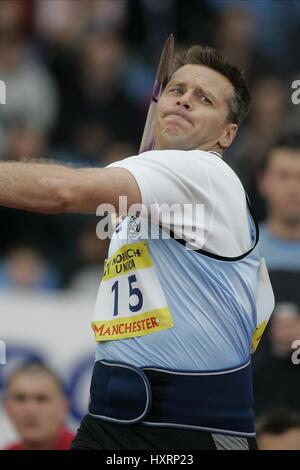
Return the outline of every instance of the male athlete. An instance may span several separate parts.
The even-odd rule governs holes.
[[[155,149],[115,163],[104,169],[74,169],[60,165],[32,163],[0,163],[0,204],[36,212],[53,213],[69,212],[94,213],[100,204],[109,204],[119,212],[119,196],[126,196],[128,208],[135,205],[119,223],[111,242],[94,313],[93,328],[97,344],[96,359],[92,379],[89,413],[83,420],[73,444],[72,449],[255,449],[255,440],[250,361],[250,349],[257,344],[266,320],[261,321],[262,286],[269,286],[266,272],[258,252],[258,231],[251,215],[244,190],[238,178],[222,158],[223,153],[233,142],[239,126],[247,115],[250,102],[248,88],[242,71],[229,63],[213,49],[194,46],[176,58],[167,84],[157,105],[153,126]],[[176,204],[177,210],[167,211]],[[252,337],[258,325],[258,335]]]

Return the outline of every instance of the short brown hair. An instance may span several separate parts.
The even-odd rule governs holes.
[[[279,435],[288,431],[295,428],[300,428],[300,414],[298,410],[284,407],[276,409],[263,415],[257,420],[256,427],[256,433],[258,437],[263,434],[267,433],[268,434]]]
[[[286,149],[300,153],[300,133],[296,130],[292,130],[286,129],[288,130],[283,131],[279,137],[271,145],[262,156],[260,160],[258,169],[258,173],[264,173],[268,168],[273,156],[273,152],[278,149]]]
[[[231,83],[234,89],[234,93],[229,102],[229,113],[228,120],[239,125],[241,124],[248,114],[251,100],[248,84],[244,72],[241,68],[230,63],[220,54],[214,49],[207,46],[193,45],[188,49],[180,52],[175,55],[169,79],[169,81],[174,72],[183,66],[189,64],[202,65],[212,69],[218,72],[227,78]]]
[[[27,374],[38,374],[36,375],[44,374],[48,375],[55,383],[60,392],[64,395],[65,393],[65,389],[64,385],[57,373],[46,365],[40,362],[28,362],[24,363],[20,365],[15,369],[13,371],[10,375],[6,383],[6,389],[8,389],[10,385],[14,380],[14,379],[20,375]]]

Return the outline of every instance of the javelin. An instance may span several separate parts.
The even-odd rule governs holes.
[[[173,61],[174,47],[174,38],[173,34],[170,34],[165,43],[162,51],[154,85],[152,93],[152,96],[148,111],[142,139],[140,147],[139,152],[140,153],[147,151],[152,150],[154,146],[154,141],[152,125],[157,102],[166,84],[168,79],[171,66]]]

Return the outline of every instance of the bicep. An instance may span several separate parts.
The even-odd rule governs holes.
[[[106,168],[102,169],[96,168],[89,168],[87,169],[79,169],[75,170],[74,179],[69,189],[69,212],[96,213],[97,208],[103,204],[111,206],[112,210],[119,214],[119,208],[122,212],[127,209],[131,206],[138,205],[134,210],[138,210],[141,203],[141,196],[138,184],[129,170],[122,168]],[[124,206],[119,207],[120,197],[123,196]]]

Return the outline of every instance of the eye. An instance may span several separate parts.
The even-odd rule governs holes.
[[[13,396],[14,401],[21,402],[25,402],[26,400],[26,395],[21,393],[17,393],[14,395]]]
[[[36,400],[37,402],[42,403],[48,402],[50,400],[49,396],[43,394],[39,394],[38,396],[37,394]]]
[[[200,98],[201,101],[206,104],[212,104],[209,98],[205,95],[201,95]]]
[[[169,92],[172,92],[176,94],[182,94],[182,89],[178,87],[174,87],[170,89]]]

